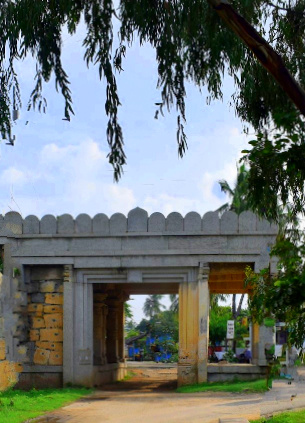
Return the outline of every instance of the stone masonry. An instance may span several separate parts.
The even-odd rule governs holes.
[[[39,219],[35,216],[29,216],[24,219],[16,212],[10,212],[0,219],[0,243],[2,247],[4,267],[0,283],[0,391],[15,384],[20,387],[61,386],[68,383],[92,386],[122,378],[126,372],[124,357],[123,303],[132,294],[179,293],[180,308],[179,322],[180,342],[179,347],[178,384],[184,384],[207,380],[208,374],[207,356],[209,309],[209,293],[229,293],[246,292],[243,282],[245,265],[257,271],[264,267],[275,267],[268,255],[277,233],[276,227],[248,212],[237,215],[229,211],[220,218],[216,212],[209,212],[202,217],[193,211],[183,217],[178,213],[171,213],[166,217],[159,213],[148,214],[145,210],[137,208],[130,211],[127,217],[118,212],[109,218],[101,213],[92,218],[83,213],[75,219],[66,214],[58,217],[47,215]],[[254,360],[260,367],[265,365],[263,338],[271,335],[256,327],[253,331]]]

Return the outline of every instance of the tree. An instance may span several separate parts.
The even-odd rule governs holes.
[[[230,307],[226,306],[226,307],[216,306],[210,311],[209,330],[209,340],[213,346],[221,342],[226,338],[227,326],[227,322],[231,317],[231,312]]]
[[[127,302],[124,303],[124,308],[125,320],[129,319],[130,320],[134,319],[133,318],[133,314],[131,305]]]
[[[305,156],[305,148],[304,125],[301,123],[295,126],[293,135],[282,131],[276,131],[273,135],[267,132],[257,134],[256,139],[251,141],[252,149],[243,151],[245,154],[243,161],[247,162],[249,166],[248,183],[249,187],[248,196],[248,200],[254,209],[257,209],[261,215],[269,219],[281,223],[283,215],[283,210],[289,210],[289,218],[295,220],[299,214],[304,214],[305,204],[305,170],[304,166]],[[294,125],[295,120],[292,115],[286,116],[287,125]]]
[[[176,313],[178,313],[179,309],[179,295],[175,294],[170,294],[169,296],[171,301],[170,310]]]
[[[143,318],[140,323],[135,328],[141,332],[149,332],[151,336],[155,337],[158,336],[171,335],[171,336],[175,342],[178,342],[179,334],[179,326],[177,313],[170,310],[165,310],[159,312],[152,317],[148,320]]]
[[[305,22],[305,0],[291,0],[288,4],[283,0],[258,0],[254,2],[235,0],[232,5],[226,0],[120,0],[115,11],[112,0],[46,1],[2,0],[0,16],[0,129],[3,138],[12,139],[12,111],[21,108],[21,96],[15,66],[15,62],[31,55],[36,63],[36,74],[34,88],[27,107],[45,111],[47,103],[43,95],[43,85],[54,75],[56,88],[63,95],[65,103],[64,110],[65,118],[69,121],[73,113],[72,98],[68,77],[61,62],[63,30],[71,35],[75,33],[80,22],[84,22],[86,33],[83,43],[85,50],[84,58],[88,66],[92,64],[97,65],[100,77],[106,80],[106,97],[105,110],[108,117],[107,138],[109,145],[109,162],[113,165],[115,178],[119,178],[126,160],[122,129],[119,123],[118,113],[120,102],[114,70],[122,71],[127,48],[138,38],[141,44],[148,42],[155,49],[158,66],[158,86],[162,92],[156,115],[175,105],[177,109],[177,138],[179,155],[183,155],[187,147],[187,138],[184,130],[185,114],[186,81],[191,81],[200,88],[204,86],[208,89],[208,101],[222,98],[222,82],[225,71],[234,78],[235,92],[231,95],[237,116],[258,130],[273,122],[279,127],[289,130],[281,116],[296,110],[294,123],[301,122],[305,112],[304,76],[305,54],[304,32]],[[113,28],[114,19],[119,26],[118,48],[113,52],[114,37]]]
[[[219,183],[222,192],[230,196],[230,201],[221,206],[217,211],[221,214],[226,211],[233,211],[238,215],[242,213],[243,211],[250,210],[252,207],[248,199],[248,194],[249,186],[248,182],[249,178],[249,171],[244,165],[237,166],[237,178],[233,188],[230,187],[229,183],[225,180],[220,180]]]
[[[244,164],[239,167],[237,165],[237,178],[234,187],[235,188],[231,188],[228,182],[224,180],[219,181],[222,193],[223,192],[230,196],[230,201],[221,206],[217,211],[221,214],[226,211],[233,211],[239,215],[244,211],[252,209],[252,205],[248,198],[249,182],[249,171]],[[244,298],[244,294],[241,295],[237,309],[236,307],[236,294],[232,294],[232,317],[235,321],[240,314]]]
[[[156,314],[160,313],[161,309],[166,307],[162,304],[160,302],[162,295],[154,294],[153,295],[149,295],[146,299],[143,308],[144,315],[150,318],[154,317]]]
[[[271,317],[286,323],[288,330],[289,343],[298,347],[302,347],[305,339],[305,265],[304,261],[305,251],[305,236],[303,230],[299,231],[287,229],[284,233],[280,233],[276,243],[270,254],[278,259],[277,270],[276,274],[271,274],[269,269],[264,269],[256,275],[249,267],[246,272],[246,282],[252,291],[249,301],[249,306],[251,314],[257,322],[263,323],[264,319]]]

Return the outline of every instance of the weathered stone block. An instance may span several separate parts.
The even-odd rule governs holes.
[[[37,329],[33,330],[30,330],[30,341],[38,341],[40,337],[40,331]]]
[[[26,305],[27,303],[27,294],[26,292],[16,291],[14,295],[14,299],[18,301],[19,305],[20,304]]]
[[[48,265],[45,266],[34,266],[31,270],[31,280],[34,281],[55,281],[63,278],[63,276],[64,266]]]
[[[28,358],[27,362],[32,363],[33,363],[34,359],[34,355],[36,350],[36,343],[32,341],[30,342],[28,342],[25,344],[27,348],[27,358]]]
[[[57,233],[62,234],[70,234],[74,233],[74,221],[72,216],[68,214],[63,214],[57,218]]]
[[[75,233],[91,233],[92,231],[92,220],[89,215],[85,214],[79,214],[75,220]]]
[[[63,326],[63,314],[57,313],[53,313],[55,314],[46,314],[44,317],[45,324],[46,328],[62,328]]]
[[[36,216],[32,215],[30,215],[26,217],[23,222],[23,233],[26,234],[38,234],[39,232],[39,220]]]
[[[45,303],[48,304],[55,304],[60,305],[58,304],[63,304],[63,295],[59,293],[51,293],[53,294],[47,293],[45,296]]]
[[[50,352],[49,361],[49,365],[62,365],[63,363],[63,353],[60,351],[52,351]]]
[[[49,350],[46,350],[38,348],[35,352],[34,357],[34,364],[43,365],[47,365],[49,360],[50,352]]]
[[[115,214],[111,216],[109,224],[110,224],[110,234],[126,233],[127,229],[127,220],[125,216],[123,214],[119,213],[115,213]]]
[[[43,311],[43,309],[44,307],[42,303],[30,303],[29,305],[28,303],[27,309],[28,313],[35,313],[33,314],[42,313]]]
[[[208,212],[203,216],[202,221],[202,232],[206,234],[219,234],[220,232],[220,220],[218,214],[218,212]]]
[[[255,214],[253,212],[249,211],[245,211],[240,214],[238,218],[239,222],[239,233],[255,233],[257,228],[257,218]]]
[[[54,292],[63,293],[64,290],[63,283],[61,280],[60,282],[56,282],[55,285],[55,287]]]
[[[6,346],[5,339],[0,339],[0,360],[5,360],[6,356]]]
[[[233,233],[237,233],[238,231],[238,218],[237,214],[231,211],[226,211],[222,216],[220,222],[220,229],[222,234]]]
[[[61,313],[61,314],[63,313],[63,309],[61,305],[45,305],[44,308],[44,313]]]
[[[57,230],[57,222],[55,216],[51,215],[47,215],[43,216],[40,222],[40,233],[45,234],[56,234]]]
[[[198,213],[194,212],[191,212],[187,214],[184,219],[184,231],[189,232],[200,232],[201,230],[201,217]]]
[[[25,285],[27,293],[31,294],[32,293],[38,293],[39,291],[39,284],[40,286],[39,282],[35,282],[29,281],[31,282],[26,283],[26,285]]]
[[[63,343],[61,342],[40,341],[39,341],[37,341],[36,344],[37,347],[43,349],[45,349],[53,351],[62,351],[63,349]]]
[[[53,281],[45,281],[47,282],[42,282],[40,285],[40,292],[45,293],[53,293],[55,289],[55,282]]]
[[[22,218],[20,214],[16,212],[9,212],[4,216],[4,220],[3,222],[4,228],[10,231],[15,234],[22,234]]]
[[[62,342],[63,340],[63,333],[62,329],[41,329],[40,332],[40,340],[43,341],[47,341]]]
[[[45,294],[41,293],[33,293],[35,294],[31,294],[31,302],[34,303],[44,303],[45,301]]]
[[[28,340],[28,325],[23,322],[18,324],[15,332],[14,333],[14,337],[17,337],[19,341],[20,342],[24,342]]]
[[[26,345],[19,345],[21,346],[17,347],[17,354],[25,359],[26,359],[26,357],[28,349]]]
[[[150,216],[148,220],[148,232],[164,232],[165,230],[165,218],[163,214],[158,212],[156,212],[151,215]]]
[[[166,219],[166,231],[171,232],[179,232],[183,231],[183,218],[181,214],[176,212],[173,212],[169,214]]]
[[[129,212],[128,215],[128,222],[127,220],[128,226],[128,232],[147,232],[148,224],[148,213],[144,210],[138,207]]]
[[[45,328],[46,326],[45,327],[45,322],[43,317],[38,317],[34,316],[36,317],[32,317],[32,325],[33,329]]]
[[[93,233],[98,233],[108,235],[109,233],[109,219],[105,214],[101,213],[94,216],[92,224],[93,226]]]

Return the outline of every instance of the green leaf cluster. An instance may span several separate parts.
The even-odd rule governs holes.
[[[73,35],[82,21],[86,27],[83,45],[85,49],[84,60],[88,66],[94,65],[98,68],[99,77],[105,81],[106,93],[105,110],[108,120],[106,135],[109,146],[109,161],[114,169],[116,180],[120,177],[126,162],[122,129],[119,122],[120,99],[115,73],[123,71],[123,63],[129,47],[137,40],[142,44],[149,43],[155,51],[158,70],[156,78],[160,93],[156,117],[166,109],[176,108],[178,153],[181,157],[187,149],[187,137],[185,132],[186,112],[186,83],[190,82],[201,88],[207,88],[207,104],[216,99],[222,99],[222,89],[225,72],[232,76],[235,86],[231,102],[242,121],[249,123],[257,130],[276,120],[279,113],[290,113],[296,109],[287,98],[287,94],[277,84],[238,37],[234,35],[206,0],[120,0],[116,3],[112,0],[60,0],[54,1],[0,0],[0,131],[3,139],[10,139],[13,124],[12,111],[22,107],[18,76],[15,70],[15,63],[31,55],[36,63],[36,75],[28,106],[44,112],[48,106],[43,91],[44,84],[54,76],[56,90],[60,92],[64,101],[64,116],[69,121],[73,112],[70,82],[62,63],[63,33]],[[259,0],[255,1],[233,0],[232,5],[267,41],[281,55],[287,69],[301,85],[305,85],[305,63],[304,20],[305,0],[292,0],[288,3],[282,0]],[[119,28],[116,35],[113,30],[114,21]],[[286,127],[283,120],[279,126]]]

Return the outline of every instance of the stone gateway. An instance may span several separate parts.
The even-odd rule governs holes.
[[[208,212],[203,217],[192,211],[184,217],[174,212],[165,217],[160,213],[149,214],[138,207],[130,211],[126,217],[118,212],[109,218],[103,214],[98,214],[92,219],[86,214],[79,215],[75,220],[68,214],[57,217],[46,215],[40,220],[33,215],[23,219],[17,212],[10,212],[0,219],[0,241],[3,259],[3,272],[0,284],[0,391],[15,384],[20,387],[46,387],[70,384],[93,386],[123,378],[126,373],[124,353],[124,302],[133,294],[179,294],[179,346],[178,385],[201,382],[213,377],[215,370],[208,368],[209,293],[244,293],[244,270],[248,264],[256,271],[270,266],[272,272],[274,263],[270,262],[269,252],[277,233],[277,227],[249,212],[238,215],[227,211],[220,219],[217,212]],[[270,336],[270,328],[252,326],[252,352],[254,365],[265,366],[264,340]]]

